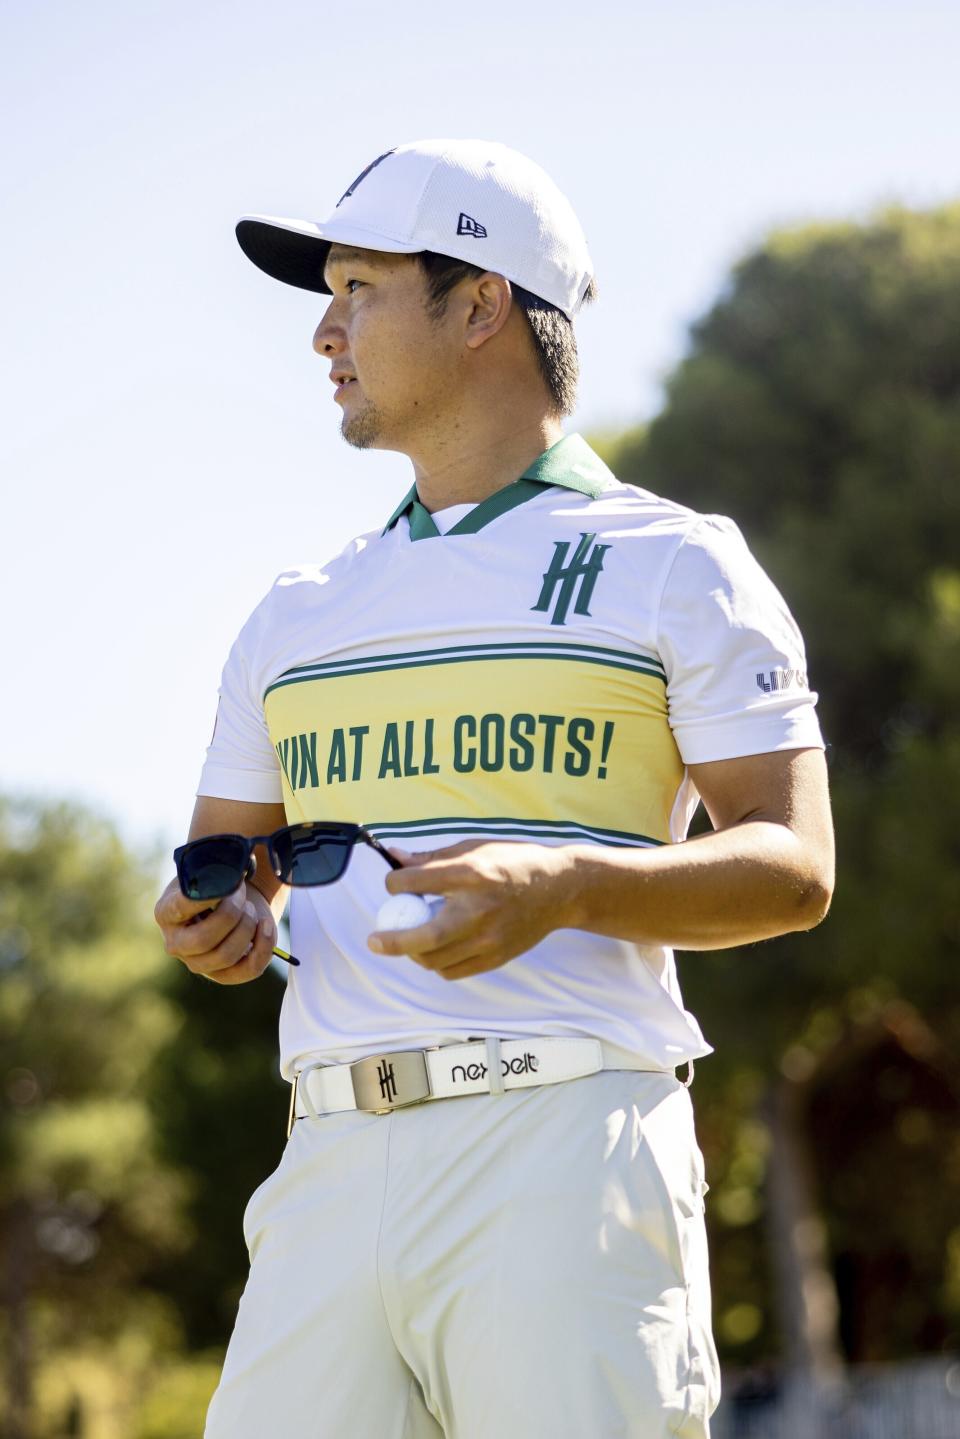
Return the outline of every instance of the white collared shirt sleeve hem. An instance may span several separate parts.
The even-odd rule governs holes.
[[[261,628],[261,604],[241,631],[230,652],[222,674],[215,728],[198,784],[197,795],[257,803],[281,803],[283,799],[280,764],[269,735],[262,699],[253,676],[255,667],[248,652],[255,643]]]
[[[209,797],[235,800],[253,803],[270,804],[283,802],[282,785],[278,774],[247,772],[226,768],[208,761],[203,767],[196,793],[198,797]]]
[[[658,624],[658,648],[666,670],[669,720],[683,763],[694,764],[782,750],[824,746],[815,710],[817,696],[809,689],[803,640],[784,599],[749,550],[735,523],[721,516],[707,516],[692,526],[679,546],[663,587]]]
[[[782,711],[766,718],[757,715],[746,717],[742,713],[710,720],[701,733],[696,724],[685,727],[682,737],[677,737],[682,759],[688,765],[745,757],[749,755],[804,748],[825,748],[813,706],[809,702],[790,711]]]

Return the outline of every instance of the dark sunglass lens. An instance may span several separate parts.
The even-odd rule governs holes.
[[[246,874],[247,847],[241,838],[220,837],[197,842],[187,847],[179,861],[179,875],[181,888],[188,899],[201,900],[225,897],[237,889]]]
[[[284,881],[295,886],[315,886],[329,884],[340,878],[345,870],[356,831],[337,832],[307,823],[290,827],[273,840],[274,849]]]

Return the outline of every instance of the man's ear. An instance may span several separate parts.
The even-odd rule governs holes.
[[[503,276],[490,272],[486,272],[475,280],[468,290],[469,309],[467,313],[465,342],[468,348],[476,349],[500,332],[510,316],[513,300],[510,282]]]

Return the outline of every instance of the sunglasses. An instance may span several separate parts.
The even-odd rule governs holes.
[[[252,836],[221,834],[202,837],[178,847],[173,853],[181,892],[190,900],[211,900],[227,897],[256,872],[255,845],[263,844],[275,876],[283,883],[297,887],[323,886],[337,881],[345,873],[354,847],[360,842],[374,849],[394,870],[403,867],[367,830],[358,824],[307,821],[280,828],[270,835]],[[295,966],[300,963],[292,955],[275,948],[273,953]]]

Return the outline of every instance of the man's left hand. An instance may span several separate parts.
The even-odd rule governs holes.
[[[394,851],[405,867],[387,874],[385,887],[392,894],[440,895],[444,902],[430,921],[411,930],[374,932],[367,942],[374,953],[407,956],[447,980],[464,979],[499,967],[533,947],[555,929],[573,926],[567,912],[571,888],[570,857],[566,847],[551,847],[532,843],[470,840],[435,851],[409,855],[402,851]]]

